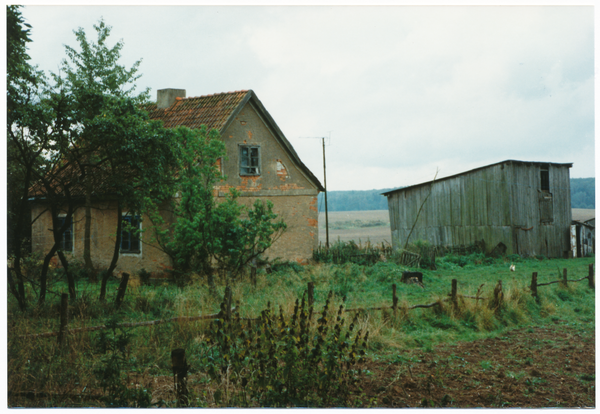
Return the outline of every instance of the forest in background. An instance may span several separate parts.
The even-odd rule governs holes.
[[[391,188],[386,189],[339,191],[328,191],[328,211],[352,211],[375,210],[388,210],[387,197],[380,195],[384,192],[391,190]],[[595,178],[572,178],[570,181],[572,208],[591,209],[595,209]],[[324,193],[319,193],[319,211],[325,211],[324,197]]]

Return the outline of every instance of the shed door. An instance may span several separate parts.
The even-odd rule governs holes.
[[[540,192],[539,195],[540,219],[541,223],[553,223],[553,198],[551,193],[544,192]]]

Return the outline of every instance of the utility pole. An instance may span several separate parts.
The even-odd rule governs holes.
[[[329,239],[328,216],[328,211],[327,194],[326,173],[326,169],[325,146],[325,139],[323,136],[322,140],[323,152],[323,158],[324,180],[324,186],[325,190],[324,194],[325,208],[326,233],[326,247],[329,248]]]
[[[322,139],[323,155],[323,159],[324,181],[324,186],[325,192],[324,190],[325,211],[326,233],[326,247],[329,248],[329,238],[328,215],[327,191],[326,176],[326,168],[325,145],[325,141],[326,137],[299,137],[302,139]],[[330,131],[328,140],[330,138],[331,133]]]

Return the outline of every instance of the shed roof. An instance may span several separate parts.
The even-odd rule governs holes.
[[[248,102],[253,106],[291,158],[306,177],[321,191],[326,191],[320,182],[301,160],[293,147],[255,94],[252,90],[243,90],[239,91],[219,93],[215,94],[184,98],[176,98],[174,103],[170,107],[159,109],[156,103],[148,104],[143,107],[148,112],[151,119],[162,120],[164,127],[171,128],[179,126],[186,126],[190,128],[198,128],[202,125],[206,125],[209,130],[216,129],[222,134]]]
[[[572,221],[586,222],[595,218],[595,209],[581,209],[576,208],[572,209]]]
[[[457,174],[435,180],[435,182],[443,181],[449,179],[454,178],[466,174],[485,169],[494,166],[502,164],[514,164],[549,165],[560,166],[564,167],[571,168],[573,164],[571,163],[559,163],[543,162],[529,161],[509,160],[505,160],[500,162],[480,167]],[[392,193],[403,191],[416,188],[422,186],[431,184],[434,180],[405,187],[401,187],[382,193],[382,195],[388,196]]]

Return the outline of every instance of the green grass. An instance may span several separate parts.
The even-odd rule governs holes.
[[[430,353],[437,344],[472,340],[501,335],[504,331],[520,327],[549,325],[559,321],[581,330],[595,329],[595,297],[586,280],[563,287],[559,284],[538,287],[539,301],[532,298],[528,290],[532,272],[538,272],[538,283],[558,280],[563,268],[568,269],[568,279],[578,279],[588,275],[588,265],[595,262],[593,258],[570,260],[546,260],[512,258],[491,260],[473,254],[466,259],[449,257],[437,260],[437,270],[422,270],[424,288],[400,283],[402,272],[408,269],[393,263],[380,262],[372,266],[323,264],[311,266],[278,265],[271,274],[259,273],[256,287],[246,281],[232,283],[233,296],[242,317],[257,317],[268,305],[278,313],[281,306],[285,314],[291,315],[296,298],[301,298],[309,281],[315,284],[316,311],[320,310],[329,291],[334,293],[332,305],[337,309],[345,296],[347,309],[388,306],[392,304],[392,284],[396,284],[400,310],[396,319],[391,311],[367,311],[358,315],[359,327],[369,331],[368,357],[395,361],[403,348],[418,348]],[[60,389],[66,394],[93,377],[99,358],[95,346],[100,336],[99,332],[71,335],[69,355],[60,354],[55,338],[26,340],[18,335],[58,331],[60,293],[67,290],[62,280],[54,279],[45,305],[41,308],[32,307],[24,313],[20,312],[13,297],[8,295],[8,356],[9,390]],[[119,315],[121,322],[132,322],[217,313],[225,288],[223,284],[217,285],[218,297],[212,297],[200,277],[192,284],[182,289],[167,281],[155,281],[153,285],[128,288]],[[171,375],[170,351],[176,348],[184,348],[192,360],[204,358],[211,352],[205,341],[207,321],[171,323],[125,330],[133,336],[126,352],[128,369],[153,375]],[[70,305],[70,328],[104,324],[115,312],[113,303],[119,281],[109,281],[107,303],[98,303],[99,284],[80,279],[77,286],[79,299]],[[452,279],[457,279],[459,295],[475,296],[482,283],[481,296],[490,298],[498,280],[502,280],[505,303],[497,312],[489,308],[487,301],[463,300],[456,311],[446,301],[441,310],[436,308],[406,310],[411,305],[432,303],[445,298],[450,292]],[[54,400],[48,402],[49,406],[67,404]],[[33,288],[28,287],[31,303],[34,296]],[[60,362],[70,361],[68,371]],[[516,265],[516,272],[509,271],[511,263]],[[346,315],[347,325],[353,316]]]

